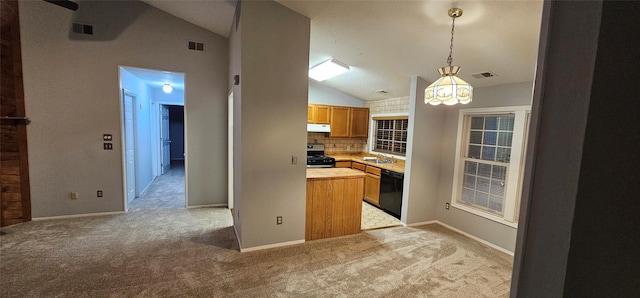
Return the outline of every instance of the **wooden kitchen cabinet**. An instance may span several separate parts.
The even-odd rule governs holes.
[[[350,127],[350,137],[355,138],[367,138],[368,136],[369,112],[369,108],[351,108]]]
[[[359,170],[364,172],[366,169],[366,165],[361,163],[355,162],[356,161],[352,162],[351,168],[354,169]]]
[[[349,125],[350,119],[350,108],[348,107],[332,106],[330,114],[331,114],[330,119],[331,119],[330,123],[331,127],[330,137],[349,137],[350,133]]]
[[[352,162],[350,161],[336,161],[335,166],[337,168],[351,168],[352,164]]]
[[[344,107],[340,106],[332,106],[331,109],[330,123],[331,127],[330,137],[343,137],[364,138],[368,137],[369,108]]]
[[[358,173],[350,169],[336,169],[334,170],[351,171],[355,172],[349,177],[330,177],[315,179],[307,179],[306,188],[306,213],[305,240],[312,240],[346,235],[360,233],[361,229],[362,203],[362,198],[364,190],[364,180],[363,173]]]
[[[331,106],[323,105],[310,104],[308,107],[308,123],[317,124],[330,124],[330,114]]]
[[[365,188],[364,195],[364,200],[380,208],[379,198],[380,194],[380,178],[381,170],[378,168],[370,166],[366,166]]]

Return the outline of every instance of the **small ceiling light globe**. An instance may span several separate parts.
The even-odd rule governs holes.
[[[171,85],[169,83],[165,83],[162,88],[162,90],[166,93],[171,93],[173,89]]]

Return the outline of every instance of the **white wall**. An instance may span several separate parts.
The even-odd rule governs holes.
[[[420,77],[412,76],[409,103],[409,113],[407,146],[408,150],[405,163],[405,177],[403,191],[403,202],[401,218],[405,224],[413,224],[436,220],[436,207],[439,183],[441,153],[440,149],[443,132],[443,121],[446,110],[441,107],[428,106],[424,104],[424,89],[430,84]]]
[[[438,198],[436,207],[437,213],[436,217],[439,221],[513,252],[515,249],[516,229],[453,207],[448,210],[444,208],[446,203],[451,201],[453,182],[459,109],[490,107],[515,106],[522,106],[531,105],[533,88],[533,82],[519,83],[474,89],[474,98],[472,102],[466,105],[430,107],[445,110],[442,140]]]
[[[151,104],[149,88],[146,83],[125,69],[120,68],[120,87],[129,91],[135,95],[134,117],[135,121],[134,127],[135,131],[135,157],[136,196],[138,196],[150,185],[154,178],[152,167],[152,155],[148,153],[153,151],[152,141],[151,137],[152,133],[151,124]]]
[[[112,2],[94,1],[82,2],[80,11],[74,12],[41,1],[20,1],[22,52],[26,111],[32,122],[28,127],[32,212],[34,217],[119,211],[124,209],[123,187],[121,115],[118,70],[119,65],[174,71],[186,73],[187,147],[187,192],[190,205],[226,204],[226,141],[226,125],[228,50],[226,39],[161,11],[141,2]],[[69,32],[72,22],[93,24],[95,35],[78,36]],[[205,53],[187,51],[185,42],[187,38],[206,42],[207,49]],[[111,133],[114,137],[114,150],[102,150],[102,133]],[[77,200],[70,200],[68,194],[77,190],[81,197]],[[104,190],[104,197],[96,198],[96,190]]]
[[[234,113],[235,143],[234,157],[241,158],[235,161],[234,171],[241,179],[234,179],[236,192],[234,206],[239,215],[236,219],[236,230],[239,235],[242,249],[295,241],[305,241],[306,165],[302,160],[305,155],[308,82],[310,23],[309,19],[275,2],[269,1],[241,2],[240,35],[232,29],[232,75],[240,72],[240,87],[234,87],[234,95],[240,116]],[[291,162],[291,156],[297,156],[300,161],[294,166]],[[283,224],[276,225],[276,216],[283,216]]]
[[[309,80],[308,102],[312,104],[319,104],[340,106],[363,107],[363,100],[355,97],[325,85],[310,78]]]

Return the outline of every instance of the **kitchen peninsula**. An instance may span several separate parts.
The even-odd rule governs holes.
[[[360,233],[361,229],[362,203],[364,192],[364,181],[366,174],[361,171],[347,168],[308,168],[306,175],[307,180],[306,191],[306,223],[305,240],[312,240]]]

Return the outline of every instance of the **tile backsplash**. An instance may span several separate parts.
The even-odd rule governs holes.
[[[397,98],[393,98],[380,100],[370,101],[364,101],[364,106],[370,108],[370,114],[373,115],[387,113],[408,113],[409,97],[401,97]]]
[[[325,145],[325,152],[329,153],[346,152],[356,153],[357,152],[365,152],[366,151],[367,139],[336,138],[329,138],[327,133],[312,132],[308,132],[308,143],[319,143]]]

